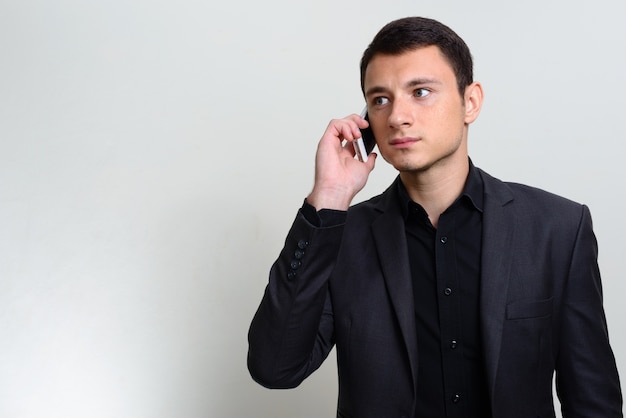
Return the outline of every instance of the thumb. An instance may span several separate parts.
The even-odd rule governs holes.
[[[377,153],[373,152],[368,155],[368,158],[365,164],[368,168],[370,172],[374,169],[375,163],[376,160],[378,156]]]

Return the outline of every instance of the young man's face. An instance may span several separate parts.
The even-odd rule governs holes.
[[[368,106],[369,119],[382,157],[401,172],[408,171],[419,172],[458,161],[467,161],[467,125],[477,117],[476,105],[467,95],[475,85],[469,86],[463,98],[459,93],[454,72],[437,46],[428,46],[397,55],[375,55],[366,68],[364,83],[364,89]]]

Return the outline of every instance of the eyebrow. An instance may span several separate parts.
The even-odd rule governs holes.
[[[432,78],[418,78],[408,81],[404,86],[405,88],[409,88],[423,85],[442,84],[439,80]],[[388,89],[382,86],[374,86],[366,91],[365,96],[368,97],[374,94],[384,93],[388,92]]]

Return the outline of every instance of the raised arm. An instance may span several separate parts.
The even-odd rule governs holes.
[[[359,127],[367,127],[367,122],[356,114],[346,118],[331,121],[319,143],[316,158],[315,183],[307,202],[299,212],[286,238],[284,247],[271,269],[269,280],[263,298],[250,327],[249,335],[248,367],[252,376],[258,383],[271,388],[284,388],[295,387],[320,366],[334,345],[334,330],[332,304],[328,292],[328,280],[332,272],[341,243],[346,211],[355,195],[363,188],[374,165],[375,155],[365,163],[354,158],[354,151],[351,142],[360,135]]]

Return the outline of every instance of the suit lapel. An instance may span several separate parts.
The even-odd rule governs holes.
[[[515,233],[515,218],[512,213],[513,199],[509,189],[503,183],[480,171],[484,182],[484,205],[482,251],[481,260],[482,264],[480,314],[486,370],[490,395],[494,394],[496,381],[496,377],[501,346],[503,328],[506,312],[506,307],[512,249]]]
[[[395,182],[385,195],[379,206],[383,212],[372,224],[372,231],[387,290],[397,318],[407,351],[413,376],[413,382],[415,390],[417,371],[417,345],[414,300],[405,231],[404,220],[399,208]]]

